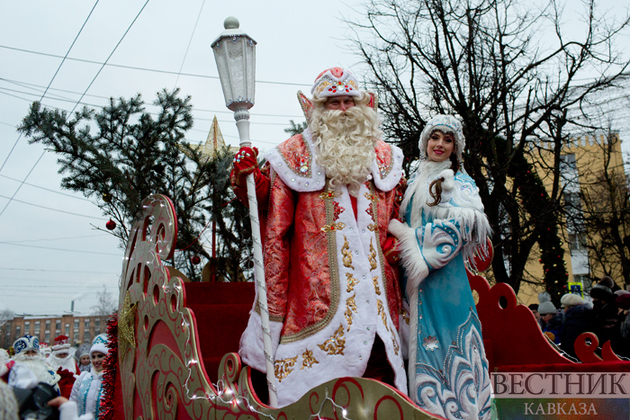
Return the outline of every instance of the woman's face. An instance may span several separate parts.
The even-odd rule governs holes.
[[[91,356],[90,355],[93,368],[96,373],[100,373],[103,369],[103,362],[105,358],[106,355],[102,353],[96,351],[94,352],[93,352]]]
[[[428,140],[427,147],[427,154],[428,160],[436,162],[443,162],[449,159],[454,150],[455,144],[453,135],[449,133],[442,133],[441,131],[435,130],[431,134]]]
[[[80,358],[80,365],[85,366],[89,365],[90,363],[90,357],[89,355],[85,355]]]

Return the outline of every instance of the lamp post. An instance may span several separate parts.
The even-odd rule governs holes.
[[[238,20],[233,17],[227,17],[224,22],[225,30],[212,44],[226,105],[233,112],[239,134],[240,146],[251,146],[249,134],[249,110],[254,104],[255,78],[255,48],[256,42],[240,29]],[[275,385],[274,370],[267,301],[266,285],[264,273],[262,246],[254,175],[247,175],[247,193],[248,197],[254,249],[254,272],[257,288],[263,334],[264,349],[267,371],[266,377],[269,389],[269,401],[271,406],[277,407],[277,394]]]

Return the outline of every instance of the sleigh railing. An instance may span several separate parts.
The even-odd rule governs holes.
[[[176,216],[171,201],[163,195],[153,195],[143,201],[141,217],[134,222],[125,254],[120,287],[118,330],[118,357],[121,393],[125,419],[234,419],[238,418],[271,419],[345,418],[363,418],[392,420],[397,419],[425,419],[436,418],[420,410],[405,396],[393,388],[373,380],[358,378],[341,378],[314,388],[297,402],[282,408],[272,408],[262,403],[254,392],[249,368],[242,366],[236,347],[223,356],[217,367],[216,382],[211,381],[204,362],[213,358],[203,354],[206,349],[200,343],[199,331],[214,335],[211,339],[225,342],[227,334],[238,337],[245,325],[239,331],[226,319],[200,319],[187,305],[186,278],[172,274],[163,263],[172,257],[177,236]],[[208,283],[201,285],[190,283],[194,288],[194,302],[201,304],[204,292],[212,293],[213,285]],[[253,302],[253,287],[250,295],[235,291],[234,295],[244,295],[247,300],[245,317]],[[211,329],[205,324],[214,324]]]
[[[358,378],[339,378],[312,389],[297,402],[282,408],[272,408],[263,403],[255,392],[250,367],[242,366],[238,354],[238,342],[254,298],[253,283],[191,283],[180,273],[163,264],[172,257],[177,236],[176,216],[171,201],[163,195],[153,195],[143,200],[141,216],[134,222],[124,258],[120,286],[118,321],[118,365],[119,379],[116,404],[122,408],[126,419],[314,419],[424,419],[437,418],[420,409],[406,396],[389,386],[373,380]],[[563,357],[547,341],[538,328],[530,311],[521,305],[517,305],[512,289],[500,283],[491,288],[483,277],[471,274],[468,279],[480,298],[477,307],[482,324],[487,355],[493,372],[516,370],[547,369],[550,365],[570,370],[589,365],[597,366],[607,362],[577,364]],[[594,357],[591,350],[582,346],[581,350]]]

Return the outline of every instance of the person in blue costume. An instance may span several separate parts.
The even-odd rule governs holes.
[[[462,158],[465,142],[461,122],[451,115],[438,115],[429,121],[423,131],[419,143],[420,163],[410,181],[401,206],[401,215],[406,224],[394,219],[389,223],[389,231],[398,238],[406,282],[405,293],[409,309],[408,358],[409,395],[421,408],[447,419],[492,419],[492,391],[479,320],[466,271],[466,264],[473,264],[473,254],[488,256],[488,240],[491,230],[475,182],[464,171]]]

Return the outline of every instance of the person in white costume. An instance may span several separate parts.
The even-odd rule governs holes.
[[[109,350],[107,347],[107,338],[106,334],[99,334],[93,341],[90,353],[92,364],[90,371],[84,371],[75,381],[70,397],[70,401],[74,401],[77,403],[79,416],[90,414],[97,418],[100,410],[100,401],[103,395],[103,386],[102,382],[104,373],[104,367],[103,363]]]

